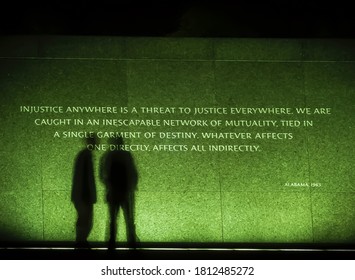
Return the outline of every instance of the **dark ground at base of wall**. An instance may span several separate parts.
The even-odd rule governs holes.
[[[51,242],[52,243],[1,244],[0,249],[0,259],[49,259],[53,260],[62,259],[80,259],[87,260],[124,259],[133,260],[138,259],[142,260],[153,259],[166,259],[170,260],[179,259],[234,259],[238,260],[249,259],[253,260],[262,259],[284,260],[303,259],[307,260],[318,259],[355,259],[355,244],[266,244],[262,243],[256,244],[250,244],[230,243],[226,244],[202,243],[141,243],[134,249],[128,247],[122,243],[117,244],[117,248],[113,250],[107,250],[105,243],[91,243],[91,249],[83,248],[82,249],[74,248],[75,243]]]

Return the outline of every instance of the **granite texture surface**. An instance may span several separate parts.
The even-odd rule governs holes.
[[[1,138],[0,221],[0,241],[74,241],[77,214],[71,199],[76,157],[86,145],[81,137],[63,137],[67,132],[132,132],[140,137],[126,137],[125,144],[133,147],[131,152],[138,174],[134,219],[137,235],[142,242],[265,243],[355,243],[354,129],[355,57],[353,40],[265,39],[67,37],[41,36],[33,37],[9,36],[0,38],[0,134]],[[108,237],[109,214],[106,199],[106,188],[101,175],[101,163],[112,142],[106,137],[98,137],[93,155],[93,171],[96,184],[97,201],[94,206],[93,227],[88,241],[106,241]],[[293,114],[229,113],[196,114],[166,111],[158,113],[144,112],[141,107],[184,108],[291,108]],[[20,106],[84,106],[119,107],[119,113],[23,113]],[[160,121],[161,125],[133,125],[103,124],[104,120],[126,120]],[[117,240],[126,241],[126,221],[119,211]],[[164,125],[164,120],[202,121],[202,126]],[[227,126],[225,121],[274,122],[269,125]],[[36,125],[37,120],[70,119],[65,125]],[[225,147],[250,147],[248,152],[239,150],[212,152],[210,147],[219,145]],[[275,138],[257,139],[257,133],[271,136],[280,134],[282,139]],[[295,108],[309,108],[308,113],[297,113]],[[187,138],[176,138],[171,135],[177,132]],[[206,133],[215,133],[214,137],[207,138]],[[172,152],[175,146],[182,150]]]

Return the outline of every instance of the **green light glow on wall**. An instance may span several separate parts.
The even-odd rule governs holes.
[[[76,212],[70,198],[75,158],[83,147],[82,139],[53,138],[55,131],[119,131],[117,127],[78,125],[60,126],[38,126],[33,123],[35,118],[58,118],[55,113],[36,114],[20,113],[20,106],[57,106],[178,107],[218,107],[331,108],[331,115],[300,115],[296,116],[260,115],[236,115],[235,120],[286,120],[313,121],[313,127],[208,127],[125,127],[126,132],[194,132],[201,136],[203,132],[252,133],[264,132],[293,134],[292,140],[194,139],[127,139],[127,144],[168,145],[260,145],[261,152],[170,152],[132,151],[139,175],[138,189],[136,193],[135,218],[137,234],[141,242],[205,242],[326,243],[330,242],[355,243],[354,133],[355,57],[354,40],[215,39],[51,37],[1,37],[0,43],[1,144],[0,213],[1,241],[75,241]],[[94,167],[98,202],[94,205],[94,225],[88,241],[107,241],[109,215],[105,197],[105,186],[100,180],[100,161],[105,151],[93,151]],[[65,118],[89,120],[103,117],[93,114],[66,113]],[[155,119],[196,119],[196,116],[148,115]],[[118,240],[126,240],[123,216],[120,212]],[[209,121],[217,119],[217,115],[207,114],[199,117]],[[148,119],[147,114],[137,113],[135,119]],[[101,144],[107,144],[107,139],[99,139]],[[218,116],[223,122],[226,116]]]

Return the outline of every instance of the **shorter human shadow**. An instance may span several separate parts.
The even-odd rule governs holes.
[[[87,138],[85,141],[85,148],[79,152],[76,158],[74,168],[72,186],[71,199],[77,211],[76,232],[76,248],[89,248],[88,238],[93,226],[93,207],[97,200],[93,161],[93,155],[91,150],[87,149],[87,145],[95,145],[96,141],[96,138]]]
[[[135,200],[135,191],[137,190],[138,178],[137,170],[131,153],[122,149],[124,142],[122,138],[115,138],[110,141],[110,147],[114,147],[114,150],[107,152],[103,157],[100,164],[100,177],[106,187],[106,200],[108,204],[109,212],[109,238],[108,245],[109,249],[113,249],[116,247],[117,225],[117,219],[120,208],[122,208],[126,226],[127,241],[130,248],[136,248],[136,242],[139,240],[136,234],[136,230],[134,218]]]

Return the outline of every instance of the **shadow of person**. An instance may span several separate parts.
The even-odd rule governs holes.
[[[89,248],[89,244],[87,240],[93,226],[93,206],[97,201],[95,180],[93,162],[93,155],[91,149],[89,151],[88,147],[96,143],[96,138],[88,138],[85,140],[86,146],[77,156],[75,162],[73,175],[71,199],[77,211],[76,232],[76,247],[81,248]]]
[[[127,240],[130,247],[135,248],[137,240],[134,218],[135,192],[137,188],[138,178],[137,170],[132,156],[130,152],[126,151],[121,148],[124,143],[123,138],[115,138],[111,140],[111,146],[116,148],[106,153],[103,157],[100,166],[100,176],[106,187],[106,198],[109,209],[109,217],[110,221],[109,226],[109,249],[115,248],[117,231],[117,218],[120,207],[123,211],[126,225]]]

